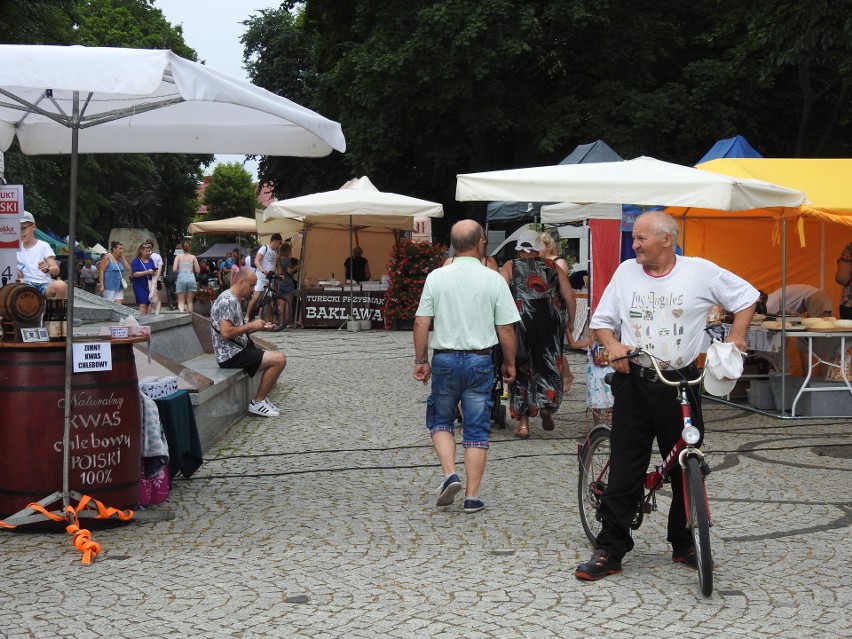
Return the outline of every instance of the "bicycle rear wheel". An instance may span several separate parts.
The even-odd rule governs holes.
[[[586,442],[580,451],[579,457],[578,500],[581,523],[585,532],[593,547],[596,542],[596,538],[602,527],[599,511],[600,507],[600,499],[604,492],[608,481],[610,454],[610,428],[606,426],[597,426],[590,432]]]
[[[704,478],[698,457],[688,457],[684,472],[685,494],[688,520],[687,524],[692,533],[694,546],[696,553],[701,592],[706,596],[711,596],[713,588],[713,564],[711,552],[709,530],[709,513]]]

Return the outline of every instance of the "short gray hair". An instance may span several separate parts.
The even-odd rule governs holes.
[[[661,235],[671,234],[674,246],[678,244],[679,229],[676,220],[669,214],[661,210],[643,212],[637,219],[647,216],[651,223],[651,227],[654,233]]]

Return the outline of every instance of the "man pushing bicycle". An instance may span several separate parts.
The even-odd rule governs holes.
[[[660,382],[647,362],[632,363],[625,355],[640,347],[668,365],[673,379],[678,376],[695,377],[695,361],[701,352],[707,313],[714,304],[733,312],[733,325],[725,341],[733,342],[740,351],[746,351],[746,333],[759,296],[758,290],[741,278],[705,259],[675,255],[679,232],[675,219],[661,211],[650,211],[635,219],[632,236],[636,258],[621,263],[607,287],[589,325],[598,341],[608,350],[610,363],[615,370],[612,382],[613,403],[609,478],[601,503],[602,526],[592,558],[575,569],[577,579],[593,581],[622,571],[621,559],[633,548],[631,525],[642,491],[655,437],[662,456],[666,457],[678,439],[683,425],[676,390]],[[671,483],[673,496],[668,518],[668,542],[673,546],[672,561],[694,568],[698,567],[691,534],[687,528],[680,469],[674,470]],[[694,425],[703,433],[699,390],[690,395]]]

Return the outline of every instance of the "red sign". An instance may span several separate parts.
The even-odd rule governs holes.
[[[17,252],[20,247],[20,214],[23,210],[23,187],[19,185],[5,185],[0,187],[0,287],[17,280]]]

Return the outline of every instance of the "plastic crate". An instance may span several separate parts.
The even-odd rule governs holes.
[[[852,395],[844,383],[830,382],[813,382],[809,384],[809,388],[842,388],[845,392],[839,391],[823,392],[804,392],[796,407],[796,414],[804,416],[828,416],[847,417],[852,415]]]
[[[776,409],[776,403],[769,380],[767,379],[755,379],[750,381],[749,396],[749,403],[755,408],[762,410],[769,410]]]

